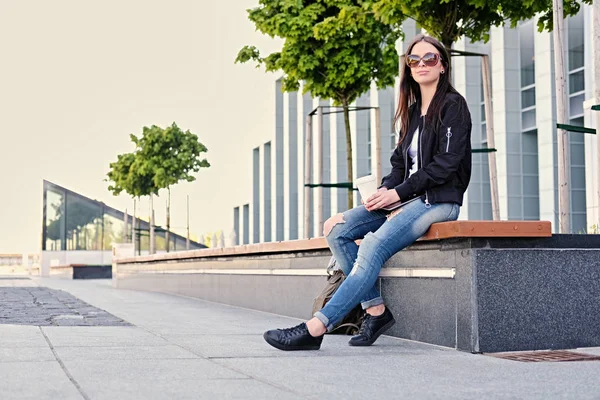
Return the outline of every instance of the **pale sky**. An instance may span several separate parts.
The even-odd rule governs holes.
[[[0,253],[38,252],[41,248],[42,212],[42,179],[48,180],[119,209],[132,211],[133,201],[125,195],[115,197],[110,194],[104,181],[110,163],[121,153],[133,151],[129,133],[141,135],[142,127],[154,124],[165,127],[175,121],[180,127],[196,133],[209,150],[206,156],[213,166],[196,174],[198,181],[178,185],[172,191],[172,226],[184,230],[186,194],[190,194],[191,232],[197,234],[223,229],[227,236],[233,227],[233,207],[251,200],[251,150],[273,136],[275,81],[278,76],[252,66],[233,63],[239,49],[246,44],[255,44],[265,52],[278,51],[280,43],[258,33],[247,17],[246,9],[257,6],[258,0],[203,1],[197,0],[101,0],[0,0],[0,149]],[[165,225],[165,195],[155,202],[157,224]],[[141,215],[148,215],[148,204],[145,200]]]

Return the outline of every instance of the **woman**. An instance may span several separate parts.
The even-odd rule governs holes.
[[[269,344],[282,350],[319,350],[325,332],[332,329],[359,301],[367,313],[358,334],[349,340],[351,346],[369,346],[396,322],[392,313],[386,306],[376,287],[377,278],[384,263],[394,254],[413,243],[428,231],[432,223],[456,220],[470,179],[471,167],[471,119],[465,99],[450,84],[450,61],[447,51],[438,40],[419,34],[408,47],[405,58],[406,62],[400,88],[400,97],[395,119],[400,128],[399,142],[391,158],[392,172],[382,179],[381,187],[360,206],[330,218],[324,225],[324,232],[331,250],[347,277],[328,303],[308,321],[292,328],[265,331],[264,338]],[[400,200],[402,207],[388,213],[383,209]],[[359,248],[353,241],[364,237]]]

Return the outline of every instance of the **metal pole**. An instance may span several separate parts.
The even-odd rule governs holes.
[[[190,232],[189,213],[189,195],[187,195],[187,205],[186,203],[187,209],[187,228],[186,245],[186,249],[189,250],[190,248]]]
[[[154,230],[155,222],[154,217],[153,200],[153,196],[151,193],[150,198],[150,229],[149,233],[150,237],[149,242],[149,254],[155,254],[155,228]]]
[[[553,33],[554,41],[554,51],[557,113],[557,123],[563,124],[567,124],[567,108],[565,86],[564,45],[563,40],[564,37],[563,0],[553,0],[554,18],[554,29]],[[559,232],[565,234],[570,232],[570,196],[569,173],[568,169],[570,165],[569,158],[569,145],[567,133],[564,129],[557,129],[558,153],[558,181],[559,191],[558,195],[559,199],[558,209],[559,215]]]
[[[495,148],[495,142],[493,116],[491,92],[491,86],[489,56],[485,54],[482,58],[482,72],[484,95],[484,103],[486,122],[486,135],[488,144],[488,148]],[[497,172],[496,155],[495,151],[488,153],[488,158],[490,178],[490,183],[492,210],[492,214],[493,220],[500,220],[499,198]]]
[[[128,243],[128,239],[129,229],[128,225],[129,223],[129,218],[128,214],[127,209],[125,209],[124,218],[123,237],[122,243]]]
[[[375,136],[374,140],[375,148],[375,154],[373,158],[375,165],[375,174],[376,182],[378,186],[381,184],[382,176],[381,148],[381,139],[380,116],[380,111],[379,107],[374,109],[375,113]]]
[[[136,199],[134,198],[133,216],[132,227],[132,241],[134,245],[134,256],[135,254],[137,249],[139,248],[137,239],[136,230],[137,222],[136,224],[137,219],[136,208],[137,204],[136,203]]]
[[[317,183],[322,184],[324,179],[323,162],[324,155],[323,148],[323,108],[319,106],[317,109],[318,125],[316,142],[317,148]],[[323,231],[323,186],[316,187],[316,202],[317,226],[315,236],[320,236]]]
[[[305,162],[304,183],[305,183],[304,192],[304,238],[309,239],[310,214],[311,210],[311,189],[307,185],[311,183],[311,179],[312,147],[312,116],[307,114],[306,121]]]
[[[166,249],[167,254],[170,250],[170,188],[168,188],[168,197],[166,207],[166,229],[165,233]]]
[[[593,40],[594,68],[595,90],[594,95],[596,104],[600,104],[600,0],[595,0],[593,4]],[[597,179],[596,185],[597,193],[597,230],[600,230],[600,111],[593,111],[596,117],[595,122],[597,150],[597,167],[596,171]]]

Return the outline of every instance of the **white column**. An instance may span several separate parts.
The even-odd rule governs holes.
[[[520,72],[518,31],[507,27],[491,28],[491,50],[493,113],[495,136],[495,145],[497,149],[497,165],[500,219],[509,219],[509,198],[522,196],[521,185],[511,184],[515,177],[510,174],[512,166],[521,165],[519,152],[514,152],[515,148],[509,148],[508,144],[514,144],[521,134],[520,130],[520,97],[519,76]]]
[[[264,242],[265,239],[264,224],[266,216],[264,210],[265,201],[264,192],[265,183],[264,178],[264,143],[259,146],[258,158],[259,162],[258,182],[254,182],[254,185],[258,185],[258,196],[259,200],[258,204],[254,204],[254,200],[252,203],[251,210],[250,234],[249,243],[257,243],[254,239],[255,234],[253,231],[257,225],[254,220],[255,212],[254,207],[258,208],[259,218],[258,228],[259,232],[259,239],[258,243]]]
[[[329,151],[331,170],[331,182],[338,183],[338,163],[340,158],[337,149],[339,144],[337,134],[338,136],[337,122],[339,117],[343,119],[343,113],[333,113],[328,116],[330,116],[330,153]],[[338,209],[338,197],[342,192],[344,196],[347,191],[337,188],[330,188],[331,196],[330,200],[331,208],[331,216],[346,211]]]
[[[554,232],[558,232],[557,219],[556,188],[555,169],[557,164],[556,153],[556,134],[555,91],[552,34],[545,32],[541,33],[535,32],[535,51],[536,109],[536,121],[538,132],[538,155],[539,179],[540,219],[550,221]]]
[[[288,178],[290,170],[290,148],[289,144],[290,140],[289,135],[290,128],[289,123],[289,97],[297,94],[293,92],[291,93],[285,93],[283,99],[283,154],[284,152],[283,161],[283,170],[284,178],[283,182],[284,198],[284,240],[289,240],[290,232],[290,213],[286,211],[289,210],[289,189],[290,183]]]
[[[471,67],[472,61],[469,57],[459,56],[451,57],[452,75],[453,85],[466,99],[468,103],[469,103],[469,96],[470,92],[468,87],[470,83],[478,83],[478,81],[474,81],[470,65]],[[468,189],[464,196],[463,205],[460,211],[460,220],[465,220],[468,216],[468,200],[469,192]],[[454,48],[461,51],[467,51],[467,46],[466,39],[464,37],[455,43]],[[470,112],[473,121],[479,121],[477,117],[480,107],[469,104]],[[478,124],[473,122],[473,136],[477,135]],[[471,71],[471,76],[467,80],[467,70]]]
[[[600,167],[598,157],[599,149],[600,126],[597,122],[600,117],[600,111],[591,111],[590,107],[596,104],[600,104],[600,96],[596,96],[594,92],[596,87],[600,84],[597,80],[600,69],[600,65],[594,65],[600,56],[600,50],[596,50],[600,45],[600,15],[594,15],[597,9],[600,14],[600,2],[591,7],[586,5],[581,6],[584,14],[584,43],[585,65],[585,98],[588,100],[584,118],[584,125],[597,130],[597,135],[585,134],[586,185],[586,201],[587,223],[588,228],[594,225],[600,230],[600,186],[600,178],[599,180]],[[596,23],[599,29],[593,30]]]
[[[370,114],[370,128],[371,136],[370,134],[371,150],[371,162],[370,167],[372,174],[377,177],[377,182],[378,186],[382,177],[377,175],[381,175],[381,169],[383,161],[381,154],[382,139],[381,135],[383,130],[379,121],[381,117],[377,117],[376,108],[368,111]],[[370,107],[379,107],[379,97],[377,88],[375,82],[372,82],[370,90]],[[377,148],[377,143],[379,143],[379,148]],[[379,133],[377,130],[379,127]]]
[[[320,144],[318,140],[319,119],[317,113],[312,117],[312,174],[311,183],[315,184],[320,183],[319,168],[320,160],[318,160]],[[320,191],[316,186],[310,189],[312,196],[312,206],[311,210],[312,220],[312,226],[313,232],[312,237],[318,237],[323,235],[318,228],[318,220],[317,216],[319,207],[321,206],[321,202],[318,198]],[[311,111],[316,109],[319,105],[319,99],[312,98],[311,108],[306,114]]]

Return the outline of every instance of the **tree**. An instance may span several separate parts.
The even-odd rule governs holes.
[[[245,46],[239,52],[235,63],[252,61],[265,65],[266,71],[283,71],[282,90],[289,92],[297,91],[302,81],[304,93],[310,92],[312,96],[332,100],[334,105],[343,107],[346,135],[348,182],[353,182],[352,147],[349,113],[349,105],[369,89],[373,80],[380,89],[392,85],[398,72],[398,56],[394,45],[401,35],[400,26],[379,22],[370,10],[371,2],[360,0],[259,0],[259,6],[248,10],[249,18],[262,33],[285,40],[282,50],[263,57],[255,46]],[[353,207],[352,188],[348,188],[348,206]]]
[[[106,179],[110,184],[108,188],[111,193],[116,196],[123,192],[129,194],[134,200],[134,222],[137,221],[137,228],[138,236],[140,227],[139,220],[136,215],[135,199],[144,196],[148,196],[154,194],[158,194],[159,188],[154,183],[152,171],[149,165],[141,158],[137,156],[138,150],[136,152],[122,154],[117,156],[117,161],[110,163],[110,170],[107,174],[108,179]],[[131,140],[135,143],[134,138],[137,139],[134,135],[130,135]],[[138,244],[138,251],[142,250]]]
[[[141,138],[131,133],[130,138],[136,147],[135,152],[118,155],[117,161],[110,164],[110,169],[107,180],[111,183],[108,188],[115,196],[124,191],[133,197],[158,195],[159,190],[166,188],[168,192],[167,223],[166,238],[166,249],[169,250],[170,208],[170,187],[182,180],[193,182],[196,178],[191,174],[210,166],[209,162],[205,159],[200,159],[201,153],[206,152],[207,148],[198,141],[198,136],[188,130],[184,132],[174,123],[165,129],[155,126],[143,127]]]
[[[192,173],[199,172],[201,168],[207,168],[211,165],[205,158],[201,160],[201,154],[207,152],[206,146],[199,142],[198,136],[188,130],[184,132],[174,122],[172,125],[164,129],[154,125],[150,127],[143,127],[143,135],[139,138],[131,134],[131,138],[137,147],[136,158],[143,166],[143,170],[148,172],[152,177],[153,186],[158,190],[166,188],[168,192],[167,215],[167,220],[165,236],[167,253],[169,250],[170,210],[170,190],[171,186],[181,181],[191,182],[196,180]]]
[[[153,194],[158,194],[159,187],[155,186],[152,172],[148,164],[142,159],[137,157],[137,153],[125,153],[117,156],[117,161],[109,164],[110,170],[107,175],[107,181],[111,183],[108,188],[115,197],[124,191],[131,196],[136,198]],[[132,141],[135,136],[130,134]]]
[[[490,27],[500,26],[509,20],[513,28],[520,21],[530,19],[541,12],[538,24],[538,29],[551,31],[553,27],[552,0],[530,0],[526,1],[516,0],[374,0],[373,8],[377,16],[384,22],[392,24],[400,24],[407,18],[413,19],[431,35],[437,38],[448,48],[464,35],[473,41],[488,41]],[[574,15],[579,11],[581,3],[591,4],[593,0],[564,0],[564,16]]]

